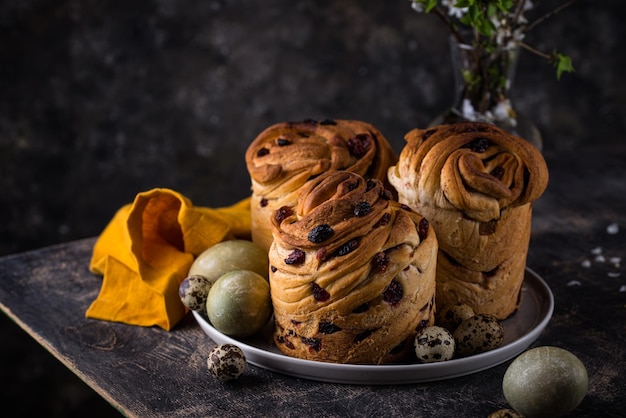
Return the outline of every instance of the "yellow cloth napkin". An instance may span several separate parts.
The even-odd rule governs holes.
[[[227,239],[249,239],[251,226],[250,209],[250,198],[246,198],[229,207],[215,209],[203,207],[194,207],[190,200],[175,191],[167,189],[154,189],[137,195],[133,203],[120,208],[95,243],[89,268],[92,273],[104,276],[99,296],[86,311],[86,317],[143,326],[156,325],[169,331],[187,312],[178,295],[178,287],[187,274],[194,258],[208,247]]]

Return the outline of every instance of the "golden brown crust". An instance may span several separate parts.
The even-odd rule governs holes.
[[[252,200],[251,204],[252,226],[252,240],[268,250],[272,239],[269,219],[274,211],[282,206],[293,206],[296,202],[299,189],[310,179],[329,170],[342,170],[354,172],[367,178],[376,178],[386,182],[388,168],[397,162],[397,156],[384,136],[372,125],[361,121],[341,120],[328,120],[324,121],[284,122],[270,126],[258,135],[248,148],[246,154],[246,165],[252,181]]]
[[[436,126],[428,130],[414,129],[405,136],[407,142],[400,155],[398,164],[388,170],[389,181],[397,190],[400,202],[408,205],[426,217],[437,232],[440,252],[437,276],[437,302],[440,307],[461,301],[470,305],[478,312],[493,314],[502,320],[513,313],[520,303],[519,292],[523,279],[530,234],[532,203],[545,191],[548,181],[548,169],[540,152],[528,142],[490,124],[475,122]]]
[[[282,352],[293,357],[339,363],[381,363],[403,360],[413,351],[413,340],[417,329],[434,323],[434,301],[437,242],[435,234],[423,217],[394,201],[379,180],[367,180],[351,172],[326,172],[307,183],[296,206],[280,208],[272,218],[274,241],[269,252],[271,269],[270,284],[276,325],[275,342]]]

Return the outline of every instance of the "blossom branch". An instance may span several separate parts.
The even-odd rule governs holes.
[[[569,7],[579,0],[570,0],[563,4],[539,18],[537,19],[527,26],[526,30],[527,32],[531,30],[549,18]]]
[[[520,47],[521,47],[542,58],[549,60],[552,58],[550,55],[538,50],[527,44],[523,42],[519,42]]]
[[[562,0],[564,3],[529,24],[525,17],[526,11],[534,7],[529,0],[411,0],[414,9],[419,12],[433,12],[444,23],[458,44],[469,44],[474,53],[468,58],[475,63],[476,70],[482,65],[490,66],[489,62],[482,63],[484,57],[506,53],[509,49],[517,45],[553,63],[557,69],[557,79],[564,72],[574,72],[571,60],[568,56],[555,51],[550,54],[544,53],[524,43],[525,34],[549,18],[571,6],[579,0]],[[473,71],[479,79],[500,76],[497,69],[486,73],[480,71]],[[473,33],[473,39],[464,39],[465,33],[461,28],[471,29]]]
[[[459,44],[465,43],[465,42],[457,28],[452,22],[449,18],[447,14],[438,7],[435,7],[432,11],[441,19],[448,28],[455,39]]]
[[[518,3],[515,11],[514,14],[513,22],[518,22],[520,21],[520,17],[522,14],[524,10],[525,6],[527,0],[523,0]]]

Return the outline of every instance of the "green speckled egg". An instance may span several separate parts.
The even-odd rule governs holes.
[[[269,283],[264,277],[252,271],[244,270],[236,270],[223,275],[212,285],[207,298],[206,306],[207,316],[214,327],[219,331],[227,335],[237,337],[246,337],[255,334],[267,323],[273,313]]]
[[[556,347],[544,346],[529,350],[522,354],[513,361],[505,372],[502,386],[505,398],[512,408],[528,418],[543,417],[562,417],[568,414],[578,406],[585,396],[588,388],[588,377],[586,369],[582,362],[572,352]]]
[[[210,247],[204,251],[195,259],[190,268],[188,275],[200,275],[206,277],[213,283],[221,276],[231,271],[238,270],[248,270],[256,272],[267,280],[269,280],[269,261],[267,252],[258,245],[246,240],[230,240],[221,242]]]

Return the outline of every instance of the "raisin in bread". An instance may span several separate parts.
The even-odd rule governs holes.
[[[384,136],[372,125],[361,121],[341,120],[329,120],[319,121],[308,120],[301,122],[285,122],[272,125],[259,134],[248,148],[245,156],[247,168],[252,182],[251,216],[252,224],[252,241],[268,250],[272,240],[271,228],[269,219],[274,211],[283,206],[295,206],[299,189],[310,179],[329,170],[343,170],[357,173],[368,178],[376,178],[386,182],[388,168],[397,162],[397,156]]]
[[[320,175],[306,184],[296,205],[279,208],[272,218],[274,240],[269,252],[271,293],[275,319],[274,341],[283,354],[304,359],[341,363],[379,364],[406,360],[414,353],[413,342],[417,331],[434,323],[435,274],[437,247],[436,235],[425,218],[394,200],[380,180],[368,179],[347,171],[332,171]]]
[[[398,193],[398,200],[422,214],[430,221],[437,233],[439,244],[437,275],[437,306],[442,307],[459,302],[467,304],[477,312],[491,314],[503,320],[516,311],[521,301],[521,292],[531,231],[532,204],[546,189],[548,181],[548,169],[540,152],[528,142],[490,124],[477,122],[468,122],[410,131],[405,137],[406,143],[400,154],[398,163],[388,171],[389,180]]]

